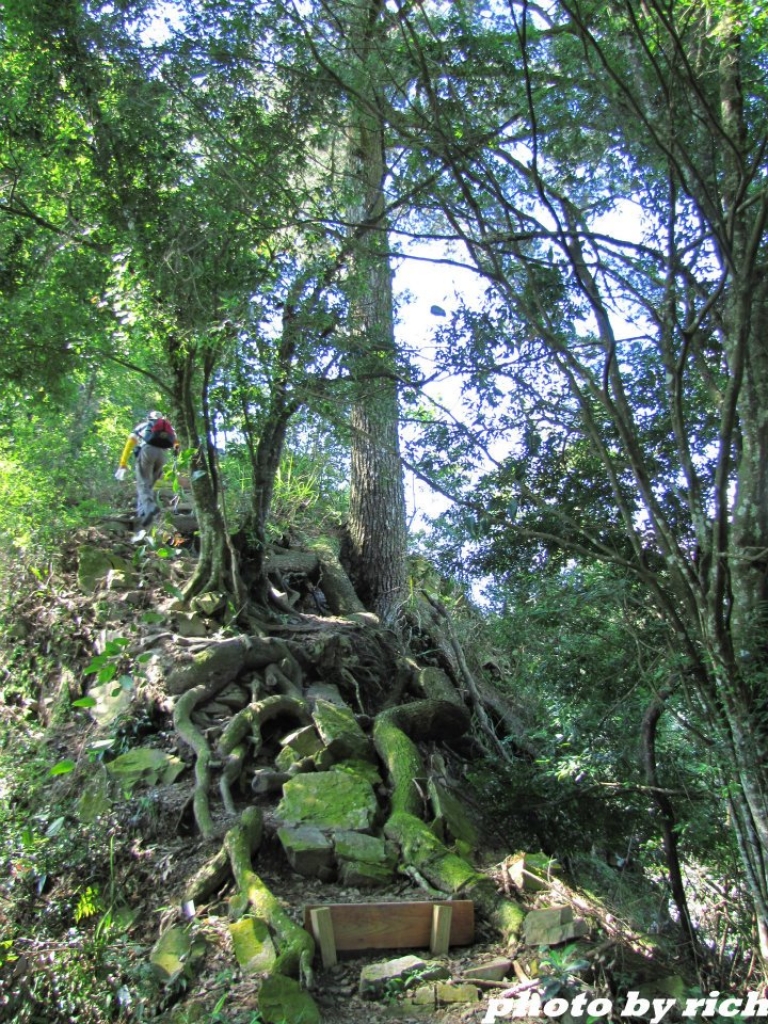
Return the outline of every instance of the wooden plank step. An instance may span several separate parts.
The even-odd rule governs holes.
[[[453,912],[449,915],[437,914],[440,947],[447,945],[470,945],[474,940],[474,903],[470,900],[451,901],[424,901],[336,904],[311,904],[304,907],[304,928],[314,935],[312,911],[320,909],[329,911],[334,943],[336,951],[359,951],[373,949],[395,949],[431,947],[436,940],[434,907],[448,907]]]

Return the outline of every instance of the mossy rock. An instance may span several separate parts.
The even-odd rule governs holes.
[[[424,981],[447,979],[451,975],[446,965],[436,961],[426,961],[416,955],[408,954],[401,957],[383,962],[365,965],[361,970],[359,982],[359,994],[362,999],[373,1000],[379,999],[388,992],[395,994]]]
[[[358,832],[343,831],[335,833],[334,837],[336,856],[340,859],[384,866],[394,867],[397,861],[397,848],[382,838]]]
[[[549,888],[551,880],[557,876],[561,869],[557,861],[543,853],[537,852],[520,852],[510,859],[507,864],[507,870],[512,880],[521,891],[530,892],[538,892]]]
[[[280,974],[272,974],[263,981],[258,993],[258,1008],[265,1024],[285,1024],[291,1022],[306,1024],[321,1024],[321,1017],[318,1007],[310,995],[293,979]]]
[[[241,968],[249,973],[258,973],[272,970],[276,962],[277,955],[266,923],[256,918],[243,916],[240,920],[230,923],[229,928],[237,961]]]
[[[204,956],[207,949],[207,943],[201,935],[193,935],[188,926],[175,926],[162,933],[150,953],[149,959],[156,977],[167,986],[173,984],[198,961]]]
[[[369,831],[374,827],[378,814],[378,804],[371,784],[365,778],[344,772],[331,771],[299,775],[286,782],[283,788],[283,797],[276,810],[276,817],[286,825],[309,825],[322,830],[333,830]]]
[[[292,753],[294,760],[317,753],[322,747],[322,743],[316,729],[313,725],[307,725],[296,729],[287,735],[280,741],[284,751],[288,748]]]
[[[417,684],[418,692],[425,698],[447,701],[459,705],[463,703],[461,697],[452,681],[443,670],[435,666],[423,666],[418,669]]]
[[[335,848],[340,880],[343,885],[366,888],[386,884],[392,880],[397,861],[397,850],[395,846],[381,838],[357,832],[339,832],[334,835]]]
[[[315,703],[313,717],[319,736],[336,760],[355,759],[375,761],[375,755],[370,741],[348,707],[341,707],[324,699],[318,699]]]
[[[179,758],[152,747],[137,747],[120,755],[107,765],[108,772],[116,778],[125,790],[130,790],[138,784],[155,785],[159,783],[170,785],[185,768],[185,763]]]
[[[345,886],[362,889],[367,888],[374,888],[387,885],[393,880],[393,869],[378,865],[351,861],[339,864],[338,878],[340,883]]]
[[[105,584],[108,588],[115,584],[121,589],[130,589],[135,585],[132,570],[128,562],[121,557],[89,545],[82,545],[78,551],[78,569],[77,574],[78,584],[84,593],[91,594],[95,592],[99,586]]]
[[[316,827],[307,826],[281,827],[277,834],[289,862],[294,871],[306,877],[317,877],[324,881],[329,881],[334,875],[334,855],[333,844],[326,834]]]
[[[365,779],[373,786],[381,785],[383,781],[380,773],[377,767],[373,764],[369,762],[355,759],[347,759],[333,764],[333,771],[345,772]]]

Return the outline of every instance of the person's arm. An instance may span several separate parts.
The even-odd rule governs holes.
[[[137,432],[138,428],[129,434],[119,461],[118,468],[115,474],[116,479],[122,480],[125,477],[129,459],[132,452],[139,442],[139,436]]]
[[[136,447],[138,440],[135,434],[131,433],[127,439],[119,462],[119,468],[125,469],[127,467],[130,456],[134,448]]]

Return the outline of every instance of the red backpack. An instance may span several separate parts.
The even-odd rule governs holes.
[[[143,436],[144,443],[154,447],[165,448],[172,448],[176,442],[176,437],[175,432],[169,420],[162,417],[148,423]]]

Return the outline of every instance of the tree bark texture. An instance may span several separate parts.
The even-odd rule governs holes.
[[[402,600],[405,583],[406,532],[404,486],[399,443],[399,405],[396,378],[396,348],[394,336],[392,273],[389,262],[383,185],[386,172],[383,124],[376,112],[379,108],[375,42],[379,32],[383,5],[373,0],[353,8],[349,30],[351,57],[356,63],[356,94],[353,98],[349,135],[349,176],[352,184],[355,228],[358,236],[350,283],[352,338],[350,370],[356,386],[351,417],[352,441],[348,558],[352,580],[363,603],[386,623],[392,620]]]

